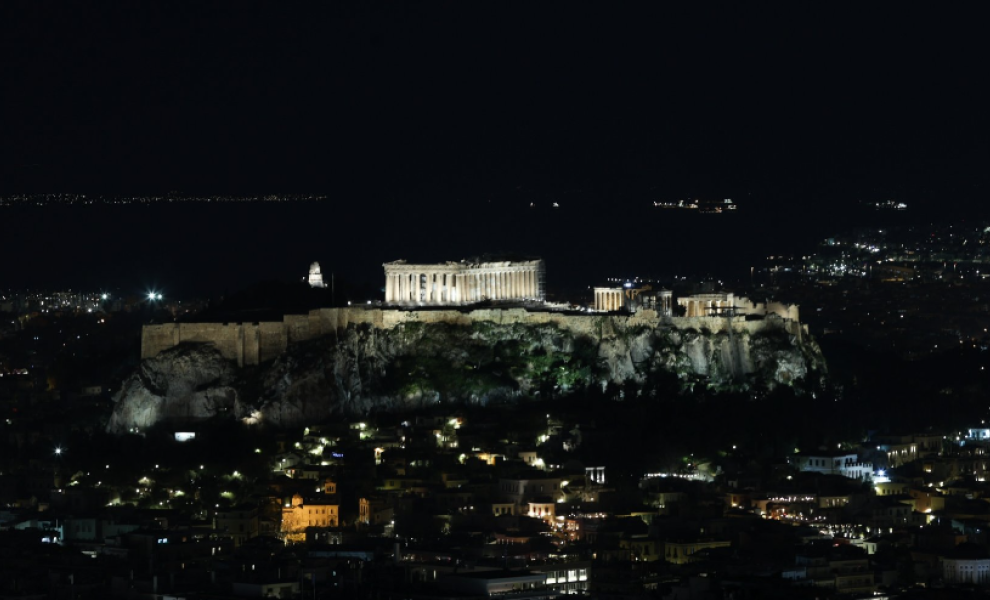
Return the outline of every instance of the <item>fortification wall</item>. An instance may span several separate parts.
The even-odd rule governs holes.
[[[551,324],[579,335],[610,337],[623,330],[632,327],[667,328],[704,331],[715,333],[731,331],[738,334],[766,331],[770,327],[778,327],[800,339],[807,335],[807,329],[796,320],[797,308],[781,305],[769,313],[774,316],[761,320],[729,319],[713,316],[665,317],[652,310],[644,310],[628,315],[596,315],[555,312],[531,312],[521,308],[500,309],[407,311],[403,310],[355,307],[317,309],[306,315],[286,315],[282,321],[253,323],[177,323],[143,326],[141,359],[150,358],[183,342],[199,342],[214,344],[224,357],[236,361],[239,366],[259,364],[277,357],[291,344],[319,337],[355,325],[366,324],[377,328],[390,329],[406,323],[445,323],[465,326],[477,322],[491,322],[497,324]],[[779,318],[780,310],[789,308],[794,311],[783,310],[783,314],[793,314],[795,318]]]

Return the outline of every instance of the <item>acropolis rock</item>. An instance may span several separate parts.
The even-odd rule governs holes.
[[[119,392],[109,430],[118,433],[144,428],[167,418],[202,418],[226,414],[249,422],[283,426],[303,425],[345,415],[363,415],[373,411],[409,409],[441,403],[485,404],[576,393],[600,393],[612,383],[625,389],[631,385],[647,396],[674,391],[658,388],[659,382],[676,381],[682,391],[697,389],[725,390],[770,389],[783,385],[799,392],[820,386],[826,367],[817,345],[794,324],[774,316],[761,321],[740,321],[731,327],[717,327],[725,318],[691,318],[692,327],[653,327],[629,317],[579,315],[574,323],[548,320],[527,322],[521,319],[448,321],[409,319],[386,328],[367,323],[349,323],[332,334],[294,343],[257,369],[243,372],[213,344],[186,342],[145,361]],[[412,315],[425,316],[430,313],[412,311]]]

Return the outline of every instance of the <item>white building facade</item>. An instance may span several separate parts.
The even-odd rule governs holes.
[[[466,261],[435,264],[411,264],[401,260],[383,264],[386,279],[385,290],[385,304],[416,306],[427,305],[460,305],[488,301],[528,301],[543,302],[545,298],[545,263],[540,259],[521,261],[496,261],[486,262]]]

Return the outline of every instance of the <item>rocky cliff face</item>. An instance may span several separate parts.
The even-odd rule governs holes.
[[[231,362],[224,360],[212,346],[190,344],[180,346],[156,359],[143,361],[132,375],[125,380],[121,389],[114,398],[115,406],[107,429],[116,434],[147,428],[163,420],[193,419],[233,412],[239,400],[237,369]]]
[[[717,332],[644,327],[619,329],[605,317],[592,335],[577,335],[552,325],[475,323],[469,326],[411,323],[388,329],[352,326],[334,335],[296,345],[268,364],[240,371],[209,345],[181,345],[143,362],[114,398],[116,404],[108,429],[118,433],[145,428],[166,419],[201,419],[227,414],[249,421],[288,426],[317,422],[338,415],[360,415],[379,410],[400,410],[444,402],[479,403],[583,393],[658,395],[689,392],[697,389],[724,390],[770,389],[783,385],[802,391],[821,385],[826,363],[814,341],[789,334],[780,322],[771,318],[755,333]]]

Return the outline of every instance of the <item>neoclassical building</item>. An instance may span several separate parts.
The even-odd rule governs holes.
[[[457,305],[488,301],[545,301],[545,265],[542,259],[520,261],[472,261],[448,262],[440,264],[409,264],[403,259],[383,264],[386,279],[385,292],[385,303],[414,306],[423,305]]]

